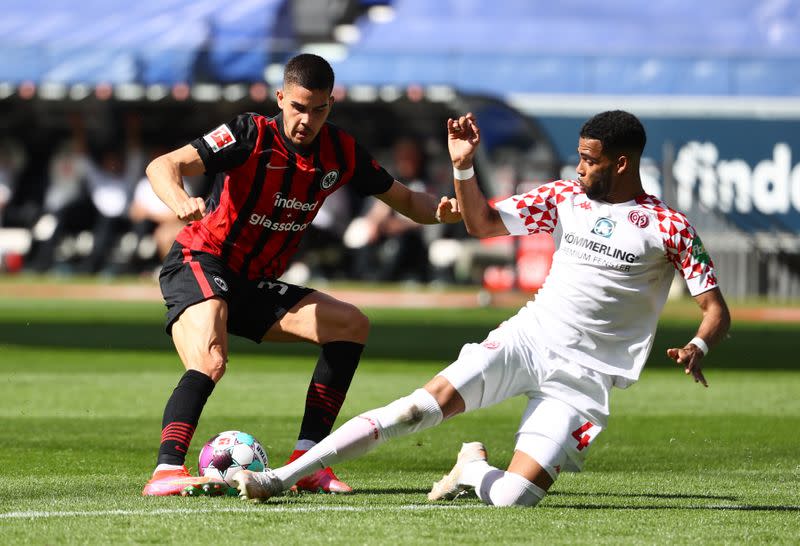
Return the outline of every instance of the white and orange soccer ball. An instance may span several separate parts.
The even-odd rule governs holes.
[[[268,462],[267,452],[259,441],[252,435],[241,431],[225,431],[214,436],[203,446],[199,458],[199,475],[222,481],[231,487],[236,487],[233,478],[238,472],[245,469],[255,471],[261,471],[267,466]]]

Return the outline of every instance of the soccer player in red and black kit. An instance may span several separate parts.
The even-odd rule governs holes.
[[[183,462],[203,408],[226,368],[229,333],[254,340],[312,342],[322,349],[310,382],[299,437],[290,460],[298,457],[330,433],[359,361],[368,334],[369,320],[358,308],[316,290],[279,281],[304,234],[326,197],[348,183],[363,195],[373,195],[418,223],[457,222],[461,219],[456,200],[411,190],[388,174],[349,134],[326,121],[333,104],[334,73],[327,61],[317,55],[301,54],[291,59],[285,67],[283,89],[276,92],[280,114],[271,118],[253,113],[243,114],[185,146],[152,160],[146,172],[156,193],[188,225],[181,231],[162,268],[160,283],[167,308],[167,327],[186,370],[165,405],[157,466],[142,495],[176,495],[192,480]],[[297,483],[299,489],[347,492],[353,490],[326,468]],[[189,196],[183,188],[182,177],[206,173],[219,173],[209,200]]]

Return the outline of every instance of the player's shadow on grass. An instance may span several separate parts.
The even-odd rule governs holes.
[[[38,348],[69,348],[111,350],[174,351],[171,339],[163,333],[162,314],[154,311],[152,318],[144,322],[128,320],[118,317],[101,318],[93,317],[76,321],[36,315],[27,318],[23,312],[6,317],[0,309],[0,345],[28,346]],[[487,324],[427,323],[399,323],[374,320],[364,359],[390,359],[411,362],[418,360],[448,363],[457,357],[459,349],[464,343],[481,341],[493,326]],[[786,357],[764,359],[758,363],[759,369],[797,369],[794,356],[796,349],[796,326],[771,326],[768,330],[764,326],[743,324],[737,327],[736,336],[715,349],[714,367],[723,368],[749,368],[754,366],[752,359],[740,356],[749,354],[753,346],[770,346],[772,354]],[[315,360],[319,349],[312,344],[294,343],[287,344],[279,343],[257,344],[232,336],[230,348],[231,354],[257,354],[269,358],[281,355],[305,356]],[[694,325],[663,323],[659,325],[659,335],[654,346],[650,365],[671,366],[671,362],[664,356],[666,348],[683,342],[694,334]]]
[[[548,502],[546,508],[568,508],[594,510],[687,510],[750,511],[777,511],[800,512],[800,506],[784,505],[723,504],[693,504],[689,505],[668,503],[660,504],[647,504],[643,505],[602,503],[570,503]],[[724,496],[699,494],[661,493],[657,494],[651,493],[594,493],[592,496],[610,498],[635,498],[677,500],[681,499],[703,501],[720,501],[735,502],[739,499],[734,496]],[[556,491],[548,494],[548,498],[576,496],[585,497],[587,493],[567,492],[560,492]]]
[[[664,493],[593,493],[594,496],[603,497],[628,498],[642,498],[665,499],[687,499],[710,500],[717,500],[734,501],[739,500],[734,496],[722,496],[698,494]],[[586,493],[572,492],[554,491],[547,494],[550,496],[586,496]]]
[[[770,512],[775,511],[796,512],[800,512],[800,506],[768,505],[752,505],[748,504],[740,505],[692,505],[670,504],[625,505],[623,504],[598,504],[580,503],[576,504],[562,503],[549,503],[544,507],[548,508],[565,509],[563,508],[594,510],[699,510],[722,511],[761,511]]]
[[[427,495],[429,489],[417,488],[399,488],[358,488],[358,494],[388,495],[405,494],[416,494]]]
[[[145,323],[115,319],[74,322],[66,320],[40,319],[13,321],[0,321],[0,345],[28,346],[38,348],[69,348],[91,350],[125,350],[174,352],[172,340],[164,333],[160,315],[154,315],[154,321]],[[379,325],[374,325],[365,354],[368,359],[397,359],[409,361],[419,360],[449,362],[455,358],[461,345],[468,341],[481,341],[489,329],[483,325],[440,325],[433,336],[429,325]],[[290,356],[304,356],[315,359],[320,349],[311,343],[273,343],[257,344],[231,335],[230,342],[230,353],[262,355],[267,358],[285,355]]]
[[[556,509],[611,510],[698,510],[731,511],[800,512],[800,506],[782,505],[722,504],[677,504],[673,503],[636,505],[635,504],[591,503],[569,503],[556,501],[543,504],[541,508]],[[594,496],[612,498],[640,498],[674,500],[683,499],[701,501],[725,501],[734,503],[738,497],[695,494],[609,493],[595,493]],[[365,495],[427,495],[428,488],[360,488],[357,493]],[[561,492],[551,492],[546,497],[551,501],[553,497],[586,496],[586,493]],[[469,491],[462,500],[476,500],[477,498],[473,491]],[[294,497],[295,500],[301,499],[303,495]]]

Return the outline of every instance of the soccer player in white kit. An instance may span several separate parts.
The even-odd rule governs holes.
[[[388,439],[432,427],[459,413],[493,405],[516,395],[526,395],[529,400],[517,432],[514,456],[505,472],[488,464],[484,446],[478,442],[464,443],[453,469],[432,487],[428,499],[451,499],[472,487],[484,503],[497,506],[536,506],[562,470],[580,470],[592,442],[607,424],[611,386],[625,388],[637,380],[651,349],[656,327],[676,269],[681,274],[703,314],[696,336],[683,347],[666,351],[695,381],[708,386],[701,369],[702,358],[727,332],[731,321],[711,260],[686,217],[643,190],[638,167],[646,140],[644,127],[636,117],[622,110],[599,113],[586,122],[580,131],[578,180],[558,180],[489,206],[478,186],[472,163],[481,135],[472,114],[448,121],[448,141],[458,205],[469,233],[480,238],[550,232],[557,243],[550,273],[534,299],[480,342],[464,345],[457,360],[421,388],[394,402],[351,419],[300,458],[283,467],[258,473],[243,471],[237,475],[241,498],[262,500],[281,493],[305,475],[365,453]]]

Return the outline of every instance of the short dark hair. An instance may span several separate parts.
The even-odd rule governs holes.
[[[580,138],[595,139],[602,143],[603,153],[607,155],[612,153],[629,152],[636,152],[639,156],[643,152],[646,142],[646,135],[644,127],[637,117],[627,112],[620,110],[614,110],[597,114],[585,122],[580,132]]]
[[[329,63],[323,58],[317,55],[305,53],[296,56],[289,60],[284,69],[284,85],[298,85],[310,90],[323,90],[332,91],[334,83],[334,73]]]

